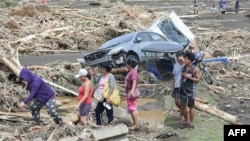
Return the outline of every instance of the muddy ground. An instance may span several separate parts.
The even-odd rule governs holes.
[[[247,55],[235,61],[231,62],[230,67],[226,67],[221,65],[208,64],[214,81],[213,85],[223,87],[224,91],[214,91],[206,87],[206,83],[202,80],[197,86],[197,97],[208,100],[210,104],[220,109],[233,115],[238,116],[243,125],[250,123],[250,113],[249,76],[250,70],[248,69],[250,65],[248,53],[249,51],[249,45],[247,41],[249,34],[244,33],[250,29],[250,23],[249,12],[250,2],[246,0],[241,2],[242,8],[237,18],[233,10],[233,1],[228,1],[228,12],[225,19],[214,17],[208,13],[213,2],[209,1],[201,2],[198,18],[183,18],[184,22],[188,25],[199,39],[196,44],[198,48],[212,53],[214,50],[221,49],[227,57],[231,57],[232,53],[235,49],[230,50],[225,47],[235,43],[237,48],[238,43],[243,46],[239,46],[240,55]],[[203,141],[208,140],[219,141],[223,141],[223,125],[231,123],[215,116],[207,113],[196,110],[195,127],[195,131],[183,130],[179,129],[179,113],[174,106],[173,99],[170,97],[172,81],[172,77],[169,77],[162,81],[159,86],[149,91],[145,90],[145,98],[152,98],[155,100],[141,100],[138,109],[140,117],[140,124],[142,125],[140,131],[131,131],[128,133],[130,140],[155,140],[157,135],[161,134],[166,135],[158,140],[185,141]],[[179,15],[188,15],[192,14],[192,2],[187,0],[182,1],[158,1],[154,2],[146,1],[125,1],[124,3],[131,6],[146,7],[156,12],[165,12],[174,11]],[[80,50],[81,54],[68,54],[58,55],[64,57],[58,59],[55,55],[43,56],[26,56],[20,53],[20,62],[24,65],[39,65],[53,67],[56,65],[45,65],[52,61],[59,60],[76,63],[74,59],[89,51],[90,50]],[[52,6],[65,5],[70,5],[71,8],[77,7],[89,9],[99,9],[88,5],[90,1],[85,2],[77,1],[72,2],[48,1],[48,5]],[[21,122],[14,124],[9,120],[3,120],[0,122],[3,127],[1,130],[5,134],[1,134],[2,138],[8,134],[5,132],[13,133],[11,126],[15,125],[16,129],[26,129],[28,125]],[[78,125],[76,129],[66,128],[56,134],[57,137],[73,136],[77,134],[72,132],[83,128]],[[208,36],[208,38],[215,38],[213,42],[220,40],[220,38],[225,39],[209,48],[201,42],[206,41],[212,45],[213,41],[206,38],[200,38],[202,33],[212,33],[216,34],[213,36]],[[31,140],[39,136],[39,132],[26,134],[26,136],[24,131],[23,135],[27,140]],[[126,116],[126,118],[118,119],[117,123],[131,124],[130,116]],[[236,74],[229,77],[225,75],[231,71],[242,72],[247,75]],[[244,34],[241,40],[234,36],[239,34],[239,32]],[[65,71],[73,76],[73,72],[79,68]],[[47,127],[50,131],[54,131],[54,125]],[[42,137],[47,138],[51,134],[40,134]],[[228,44],[222,43],[226,41]],[[247,48],[243,48],[245,44]],[[62,67],[56,67],[57,69]]]

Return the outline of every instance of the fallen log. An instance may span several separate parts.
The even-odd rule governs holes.
[[[210,85],[204,84],[206,87],[212,90],[218,94],[224,92],[225,90],[225,88],[223,87]]]
[[[203,104],[208,104],[210,103],[206,100],[202,99],[198,97],[196,97],[195,100],[197,102],[199,102]]]
[[[237,124],[235,125],[241,124],[237,116],[232,115],[216,108],[216,107],[208,105],[209,104],[203,104],[199,102],[196,101],[195,104],[195,108],[202,111],[206,112],[210,114],[212,114],[221,118],[233,124]]]

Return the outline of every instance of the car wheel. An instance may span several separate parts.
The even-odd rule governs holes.
[[[131,54],[126,57],[126,61],[130,59],[131,59],[135,60],[139,65],[139,60],[137,56],[133,54]]]

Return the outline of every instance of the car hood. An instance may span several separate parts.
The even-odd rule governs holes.
[[[178,43],[170,41],[171,42],[160,42],[152,44],[150,44],[142,48],[141,50],[145,52],[154,52],[163,53],[176,52],[180,51],[184,49],[184,47]]]
[[[164,15],[157,19],[148,29],[150,31],[152,31],[160,34],[166,37],[171,40],[176,42],[180,44],[184,47],[184,49],[188,46],[195,37],[195,36],[190,30],[176,14],[175,12],[172,12],[168,15]]]

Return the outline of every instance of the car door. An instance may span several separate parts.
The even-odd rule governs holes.
[[[180,44],[184,47],[184,49],[189,46],[189,45],[195,37],[194,35],[189,29],[183,22],[176,14],[177,13],[173,12],[168,15],[164,15],[157,19],[148,29],[148,31],[152,31],[160,34],[171,40],[176,42]]]

